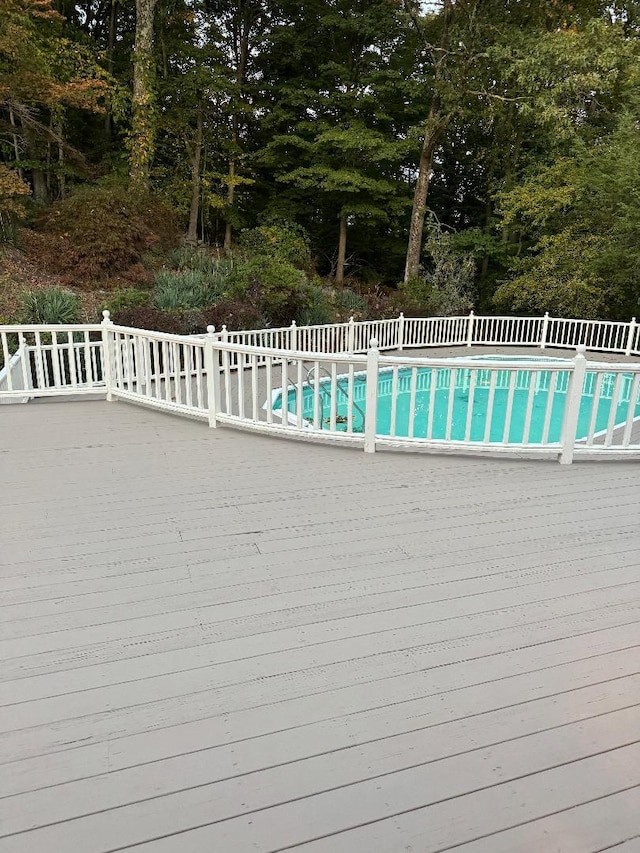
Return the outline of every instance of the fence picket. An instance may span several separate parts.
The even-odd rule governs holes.
[[[209,393],[206,346],[212,346],[217,392],[225,403],[213,401],[216,419],[231,418],[250,428],[307,431],[364,444],[369,453],[387,438],[376,434],[377,424],[360,412],[360,404],[371,405],[374,360],[377,364],[375,402],[377,414],[378,392],[392,396],[386,416],[389,441],[402,445],[460,443],[494,450],[496,445],[553,450],[560,444],[549,441],[552,416],[557,434],[556,394],[567,394],[561,461],[589,453],[596,456],[624,450],[629,458],[640,457],[640,418],[637,414],[640,370],[637,364],[591,364],[585,369],[579,403],[584,407],[583,394],[591,398],[591,411],[580,415],[582,437],[569,436],[571,419],[576,420],[577,381],[575,361],[562,368],[554,360],[523,365],[473,362],[456,368],[435,359],[380,357],[380,350],[404,351],[416,347],[491,345],[573,348],[579,346],[629,356],[640,352],[640,326],[634,319],[629,323],[544,317],[540,318],[464,316],[383,320],[276,329],[213,333],[209,344],[200,336],[181,336],[113,326],[106,311],[101,325],[7,326],[0,327],[0,402],[57,394],[100,393],[207,418]],[[531,444],[534,405],[538,391],[546,394],[542,435]],[[426,433],[417,415],[418,391],[427,395]],[[408,426],[408,435],[398,435],[399,401],[403,397]],[[474,402],[487,405],[481,437],[477,432]],[[446,387],[445,401],[434,439],[434,412]],[[280,389],[274,388],[274,359],[282,368]],[[281,396],[280,423],[274,419],[274,397]],[[368,382],[358,380],[366,360]],[[306,377],[305,360],[312,364],[312,379]],[[260,404],[266,376],[267,402]],[[367,341],[376,338],[376,358]],[[466,392],[465,403],[457,403],[460,390]],[[293,380],[288,377],[288,364],[296,370]],[[515,410],[516,395],[526,395]],[[293,409],[289,421],[289,392]]]

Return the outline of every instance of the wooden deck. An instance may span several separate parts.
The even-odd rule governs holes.
[[[2,635],[0,646],[0,853],[234,853],[299,850],[309,853],[432,853],[453,849],[466,853],[638,853],[640,849],[640,469],[637,463],[554,463],[376,453],[293,442],[220,429],[122,403],[66,402],[3,407],[0,416]]]

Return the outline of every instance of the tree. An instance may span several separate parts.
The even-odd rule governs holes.
[[[226,186],[226,218],[223,248],[228,252],[231,248],[236,208],[236,187],[252,182],[241,174],[239,167],[245,158],[243,149],[247,147],[248,126],[252,110],[250,86],[254,75],[255,47],[264,37],[269,25],[268,4],[255,0],[211,0],[210,9],[215,15],[220,31],[220,49],[227,62],[229,72],[226,109],[223,114],[229,130],[227,165],[227,173],[223,180]]]
[[[168,32],[161,28],[161,71],[157,85],[158,121],[157,164],[153,177],[172,198],[172,202],[186,219],[187,241],[193,244],[205,236],[204,214],[203,173],[218,146],[217,130],[221,122],[221,106],[228,96],[228,74],[220,44],[220,30],[203,5],[181,0],[174,0],[172,6],[172,26]]]
[[[595,146],[577,146],[571,157],[562,157],[550,165],[539,168],[501,198],[504,222],[528,236],[529,246],[512,263],[514,277],[500,286],[494,297],[499,309],[528,313],[547,310],[561,316],[599,317],[626,320],[640,308],[640,176],[637,165],[640,161],[639,116],[624,114],[612,135]]]
[[[133,69],[132,114],[130,149],[130,175],[133,182],[145,188],[149,186],[150,174],[154,156],[156,123],[155,96],[154,16],[157,0],[136,0],[136,24]]]
[[[344,280],[347,245],[348,222],[357,218],[375,222],[386,221],[391,214],[403,208],[403,201],[399,198],[398,181],[393,179],[393,173],[404,152],[404,145],[387,139],[380,133],[354,123],[347,127],[331,128],[321,125],[310,142],[301,142],[307,164],[280,175],[279,180],[319,199],[332,210],[338,223],[338,244],[335,271],[336,283],[341,284]],[[276,140],[272,145],[283,144],[286,140]]]
[[[64,131],[65,110],[102,111],[105,96],[110,92],[106,76],[98,64],[91,47],[65,38],[63,17],[54,9],[50,0],[0,0],[0,107],[9,118],[12,164],[19,176],[29,175],[36,200],[43,202],[48,201],[52,165],[51,150],[54,145],[57,153],[59,184],[64,187],[64,156],[73,160],[76,166],[84,166],[86,162],[80,151],[67,140]]]
[[[492,218],[491,196],[504,180],[512,179],[523,164],[535,159],[537,146],[552,152],[574,135],[580,126],[597,122],[596,97],[611,90],[617,71],[616,45],[618,24],[609,17],[609,9],[599,1],[567,2],[555,0],[533,4],[514,4],[498,0],[480,3],[475,0],[444,0],[438,9],[421,16],[416,0],[404,0],[404,7],[423,41],[423,50],[416,73],[422,73],[423,85],[430,90],[430,103],[423,132],[421,156],[418,163],[405,269],[405,281],[418,274],[428,194],[436,166],[441,169],[448,134],[457,135],[450,146],[459,155],[482,146],[483,156],[476,166],[486,173],[485,227]]]
[[[269,208],[290,215],[292,211],[312,223],[327,222],[337,244],[332,267],[337,283],[344,281],[348,230],[357,222],[383,228],[404,212],[406,201],[403,168],[409,146],[400,116],[407,84],[398,68],[398,56],[404,61],[402,23],[393,5],[384,0],[357,2],[317,0],[304,7],[286,4],[279,12],[279,26],[271,28],[271,51],[263,75],[273,86],[265,99],[268,111],[263,126],[270,131],[258,160],[283,188]]]
[[[421,149],[416,178],[408,237],[404,279],[405,284],[419,276],[424,225],[429,187],[436,149],[459,104],[460,97],[464,95],[466,74],[474,59],[473,34],[477,0],[457,0],[444,0],[438,14],[429,14],[421,18],[419,14],[420,5],[414,0],[405,0],[404,7],[422,38],[424,51],[422,59],[428,70],[428,84],[431,89],[431,98],[427,116],[423,128]]]

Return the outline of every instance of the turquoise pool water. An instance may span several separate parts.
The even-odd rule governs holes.
[[[527,443],[536,444],[560,441],[569,373],[564,372],[520,370],[483,370],[471,371],[467,368],[419,368],[416,372],[415,387],[412,394],[412,370],[408,368],[398,370],[395,421],[395,435],[446,439],[447,414],[451,411],[450,440],[457,441],[468,440],[519,444],[523,443],[529,399],[532,405]],[[392,371],[382,370],[379,375],[377,425],[377,435],[392,435]],[[587,372],[577,427],[577,439],[586,438],[594,415],[594,394],[598,374]],[[609,422],[616,374],[604,374],[593,428],[595,433],[606,430]],[[363,432],[365,401],[365,375],[355,374],[353,381],[353,432]],[[634,374],[622,374],[615,416],[615,424],[626,422]],[[348,377],[339,377],[336,392],[336,429],[346,431]],[[329,429],[331,384],[324,380],[320,383],[319,418],[321,428]],[[309,424],[314,422],[314,389],[305,385],[303,395],[303,417]],[[290,389],[288,395],[288,409],[294,416],[297,410],[296,390]],[[274,412],[282,409],[281,394],[273,402]],[[640,394],[633,407],[635,416],[640,417]],[[493,403],[490,407],[492,373],[494,377]],[[491,422],[487,425],[487,411],[491,408]]]

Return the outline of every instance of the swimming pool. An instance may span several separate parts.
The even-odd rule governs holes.
[[[540,359],[547,365],[553,362],[554,368],[547,370],[455,367],[456,359],[451,359],[451,367],[386,368],[379,371],[376,433],[380,436],[417,437],[439,440],[518,444],[548,444],[560,441],[570,374],[566,369],[567,359]],[[634,417],[640,417],[640,396],[636,387],[636,400],[631,402],[634,374],[610,374],[587,371],[579,413],[576,438],[580,440],[606,430],[610,421],[613,399],[617,400],[614,424],[624,423],[631,409]],[[312,382],[303,387],[302,412],[306,427],[313,424],[315,407],[317,428],[330,429],[331,379],[318,382],[317,402]],[[353,375],[351,392],[353,400],[352,432],[363,432],[365,416],[366,377],[363,372]],[[348,431],[349,378],[343,375],[337,379],[335,394],[335,430]],[[288,407],[291,422],[297,410],[297,393],[295,388],[289,388]],[[484,362],[519,361],[511,357],[491,356],[478,359]],[[281,412],[282,402],[280,393],[273,401],[273,412]],[[531,363],[534,359],[521,359]]]

